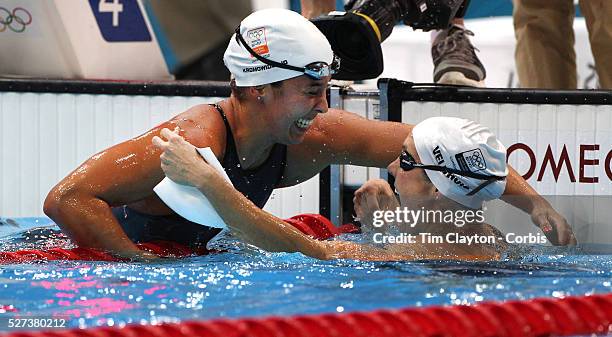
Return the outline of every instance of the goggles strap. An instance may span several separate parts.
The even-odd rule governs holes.
[[[444,173],[448,173],[466,177],[471,178],[483,180],[493,180],[491,181],[502,180],[507,177],[499,176],[494,176],[481,174],[468,171],[464,171],[455,169],[448,167],[439,166],[433,165],[425,165],[416,163],[418,164],[413,164],[413,167],[437,171]]]
[[[487,186],[500,179],[490,179],[481,184],[471,191],[466,194],[468,196],[472,196],[474,195]]]

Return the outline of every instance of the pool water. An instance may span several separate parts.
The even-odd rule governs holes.
[[[357,311],[400,307],[475,303],[483,301],[565,296],[612,292],[612,255],[589,255],[579,248],[529,247],[516,247],[510,255],[519,256],[493,263],[447,262],[438,261],[398,262],[319,261],[299,254],[266,253],[225,236],[215,241],[213,245],[228,252],[151,264],[92,262],[49,262],[0,266],[0,317],[66,317],[70,327],[85,327],[134,323],[178,322],[183,320]],[[48,219],[44,218],[16,219],[17,227],[0,226],[0,250],[41,249],[60,246],[69,247],[68,241]]]

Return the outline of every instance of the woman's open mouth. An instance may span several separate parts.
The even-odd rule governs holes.
[[[298,128],[303,130],[307,130],[312,123],[313,123],[314,119],[299,118],[295,123],[295,124]]]

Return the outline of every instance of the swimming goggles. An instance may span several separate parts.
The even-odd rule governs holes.
[[[335,54],[332,64],[330,65],[323,61],[310,63],[304,67],[300,67],[289,65],[284,61],[283,63],[267,59],[256,53],[246,42],[240,33],[240,25],[235,31],[236,39],[239,45],[242,44],[253,57],[266,64],[271,66],[295,71],[303,73],[316,80],[320,80],[324,77],[331,76],[337,73],[340,67],[340,59]]]
[[[413,169],[418,168],[446,173],[454,174],[462,176],[481,180],[485,180],[485,182],[481,184],[466,194],[468,196],[472,196],[487,186],[496,181],[503,180],[507,177],[503,176],[498,176],[475,173],[470,171],[465,171],[438,165],[428,165],[417,163],[413,157],[406,151],[403,151],[399,157],[400,163],[400,168],[404,171],[409,171]]]

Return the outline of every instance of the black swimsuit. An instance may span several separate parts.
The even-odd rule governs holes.
[[[250,200],[260,208],[263,208],[270,196],[273,190],[281,180],[286,166],[286,159],[287,145],[275,144],[272,149],[266,161],[256,168],[245,170],[242,169],[229,123],[223,111],[220,106],[216,104],[215,107],[219,112],[224,120],[226,131],[226,149],[222,164],[236,189],[241,192]]]
[[[225,114],[220,105],[216,104],[214,106],[223,118],[226,130],[226,144],[224,157],[221,163],[227,173],[235,188],[260,208],[264,207],[273,190],[281,180],[286,166],[287,146],[280,144],[275,144],[266,161],[257,168],[246,170],[242,170],[231,128]],[[157,216],[141,213],[125,206],[113,208],[113,213],[120,223],[129,238],[135,242],[144,242],[156,240],[174,241],[190,246],[198,247],[205,246],[207,242],[220,232],[220,229],[200,225],[187,220],[176,214]]]

